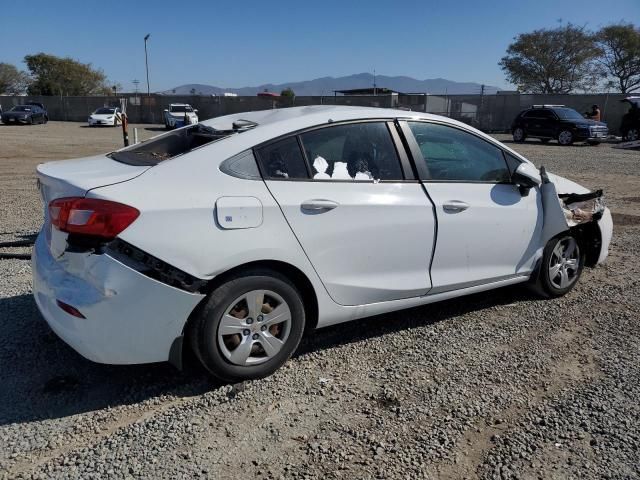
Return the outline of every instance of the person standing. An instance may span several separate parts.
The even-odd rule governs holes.
[[[595,105],[592,105],[592,111],[587,114],[588,118],[589,118],[595,121],[601,121],[601,113],[599,108],[597,104],[593,104]]]

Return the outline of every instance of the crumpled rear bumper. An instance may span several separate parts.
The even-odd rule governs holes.
[[[54,259],[47,244],[45,234],[41,232],[35,244],[32,257],[33,285],[34,296],[40,311],[47,322],[58,336],[83,356],[95,362],[113,364],[135,364],[168,361],[172,342],[180,335],[189,315],[204,296],[177,289],[147,277],[115,260],[106,254],[74,253],[65,252],[60,259]],[[57,299],[76,308],[87,318],[77,318],[62,310],[57,304]]]

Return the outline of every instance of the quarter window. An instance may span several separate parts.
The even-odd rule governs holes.
[[[426,163],[430,180],[457,182],[478,182],[501,183],[510,181],[510,175],[504,158],[501,149],[474,135],[452,127],[437,124],[418,122],[409,122],[410,127],[416,139]]]
[[[274,179],[309,179],[305,161],[301,151],[296,137],[291,137],[268,145],[258,150],[258,154],[264,175],[266,177]]]
[[[384,180],[403,180],[403,175],[398,156],[386,124],[381,122],[364,122],[323,128],[304,133],[300,136],[312,171],[313,180],[342,180],[361,181]]]

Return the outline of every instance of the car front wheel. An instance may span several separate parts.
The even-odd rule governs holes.
[[[558,142],[562,145],[567,146],[572,144],[573,142],[573,133],[569,130],[563,130],[559,133],[558,138]]]
[[[633,127],[628,130],[625,137],[626,137],[626,141],[635,141],[640,140],[640,129]]]
[[[524,142],[526,137],[523,129],[519,127],[518,127],[513,130],[513,141],[519,143]]]
[[[566,294],[576,285],[583,269],[584,263],[584,256],[575,237],[567,234],[563,234],[550,240],[545,248],[539,274],[540,278],[540,285],[543,295],[550,297],[558,297]]]
[[[198,312],[188,332],[192,349],[205,368],[213,375],[221,380],[233,383],[268,376],[282,366],[295,351],[303,335],[305,323],[305,312],[300,293],[288,279],[277,272],[269,270],[253,270],[232,278],[212,292]]]

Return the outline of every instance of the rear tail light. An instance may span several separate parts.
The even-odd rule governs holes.
[[[67,197],[53,200],[49,204],[49,215],[52,224],[61,231],[72,234],[95,236],[107,240],[113,239],[130,225],[139,215],[139,211],[132,207],[115,202],[105,200],[76,197]]]

